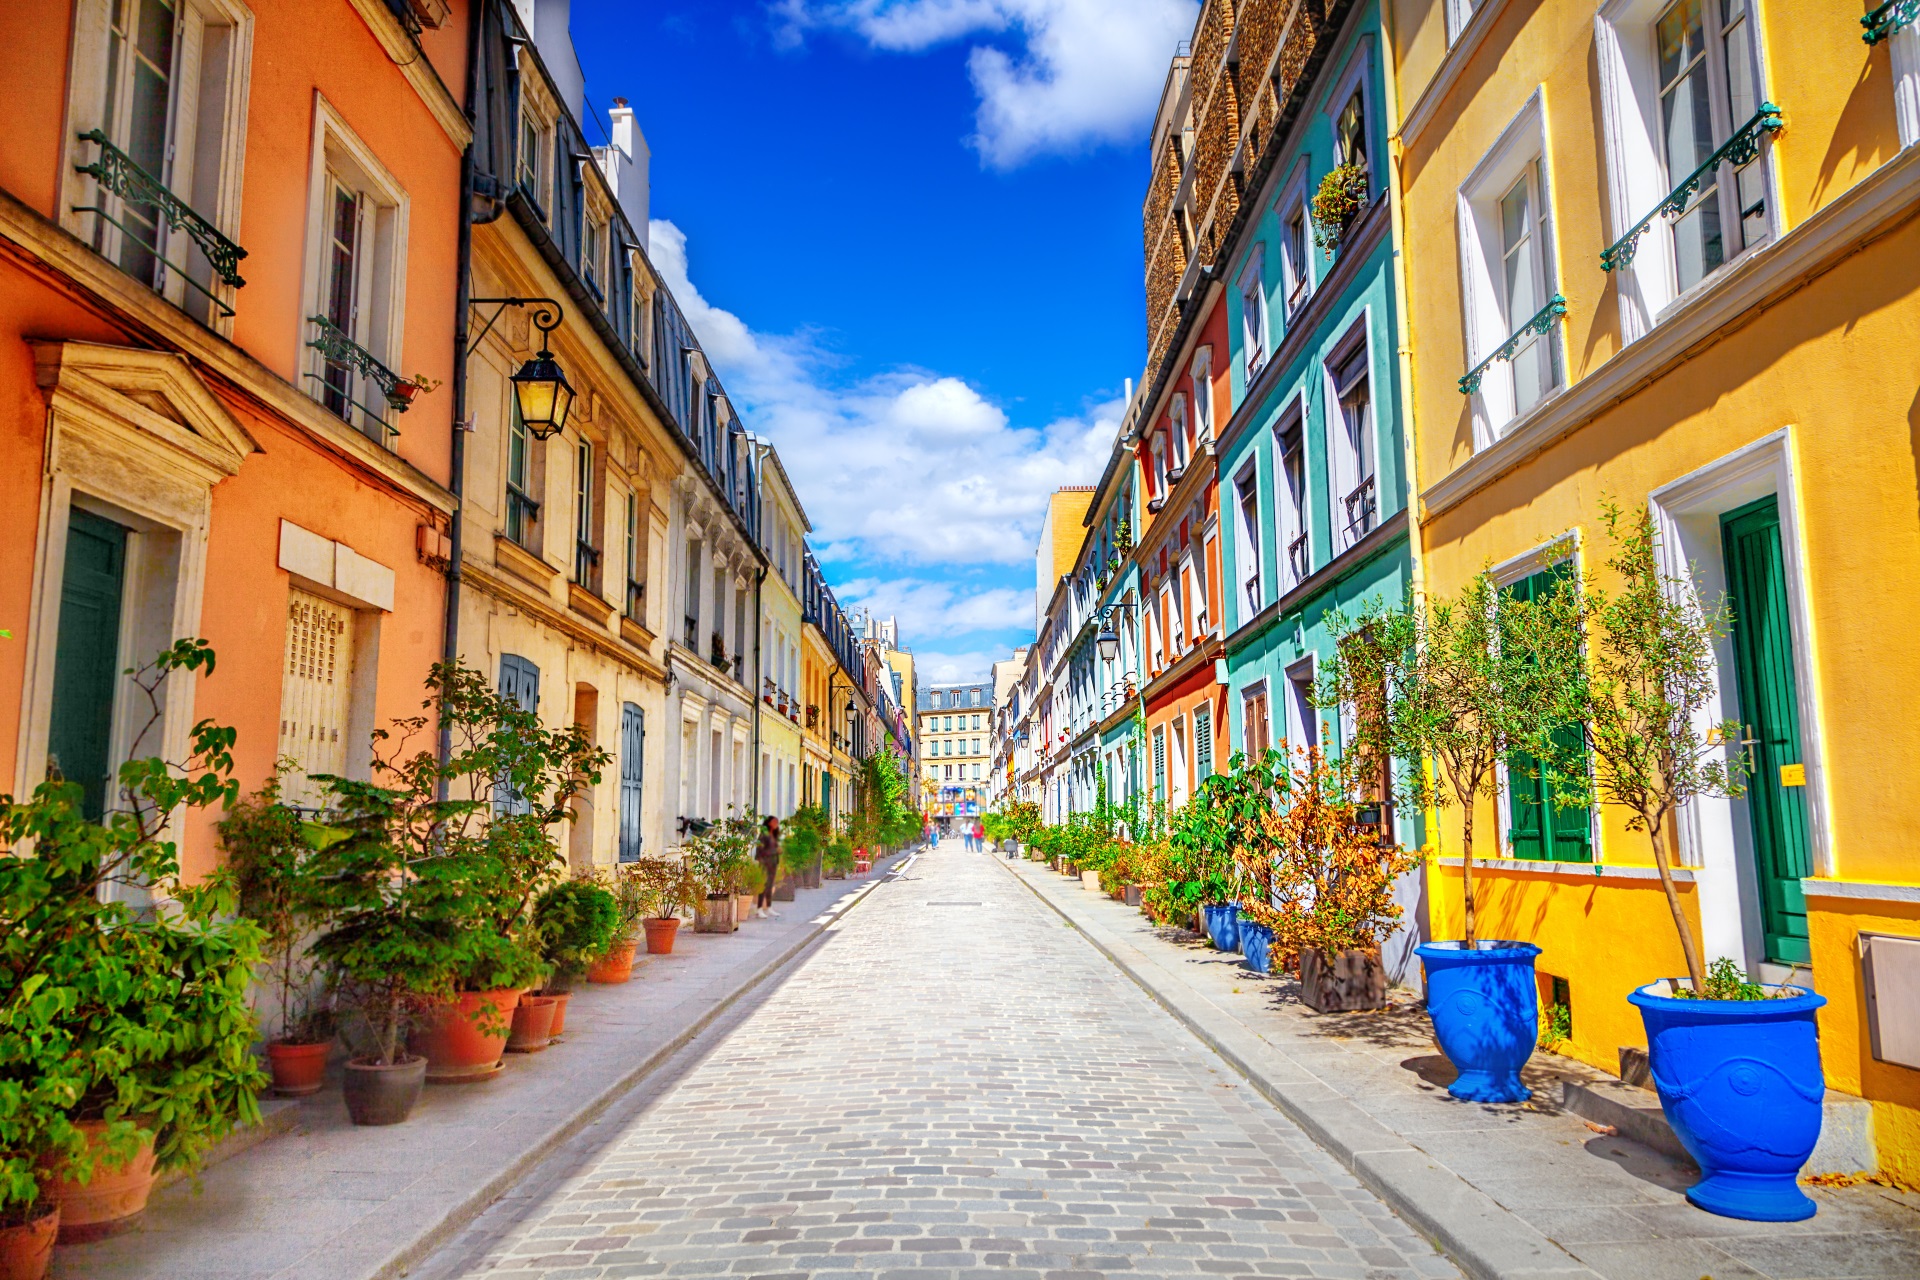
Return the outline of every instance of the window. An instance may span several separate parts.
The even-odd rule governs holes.
[[[1285,315],[1291,321],[1310,296],[1312,289],[1312,266],[1309,254],[1308,222],[1306,209],[1299,193],[1283,214],[1280,244],[1282,268],[1282,287],[1285,299]]]
[[[1369,167],[1365,105],[1363,89],[1355,86],[1335,122],[1335,147],[1336,159],[1339,164]]]
[[[1557,803],[1558,797],[1540,760],[1523,751],[1514,751],[1505,762],[1509,797],[1509,845],[1514,858],[1588,862],[1593,859],[1590,810],[1584,805],[1564,806]],[[1565,561],[1502,588],[1502,597],[1520,600],[1544,599],[1567,587],[1572,577],[1572,563]],[[1576,752],[1585,740],[1581,727],[1575,723],[1556,730],[1552,735],[1557,748]]]
[[[1236,559],[1239,563],[1243,598],[1247,618],[1258,613],[1263,604],[1260,565],[1262,528],[1259,509],[1257,467],[1251,460],[1242,470],[1236,482],[1238,517],[1236,524]]]
[[[972,780],[978,781],[982,778],[981,766],[977,763],[972,766]]]
[[[946,716],[942,728],[949,731],[953,729],[953,716]]]
[[[645,604],[645,568],[639,509],[639,495],[630,491],[626,496],[625,511],[626,616],[638,622],[644,622]]]
[[[1172,471],[1183,474],[1188,461],[1187,424],[1187,396],[1183,393],[1177,393],[1173,398],[1170,410],[1168,434],[1171,447]]]
[[[977,714],[972,717],[972,726],[975,730],[981,728],[982,717]]]
[[[1184,802],[1188,793],[1187,756],[1187,732],[1185,717],[1176,717],[1171,723],[1171,738],[1172,752],[1170,767],[1168,801],[1170,805],[1178,805]]]
[[[643,850],[644,745],[645,741],[644,712],[637,704],[622,703],[621,744],[619,766],[619,812],[618,857],[621,863],[639,861]]]
[[[1264,254],[1257,248],[1239,277],[1238,289],[1241,305],[1242,333],[1246,378],[1250,382],[1264,365],[1268,352],[1268,321],[1263,280]]]
[[[368,147],[350,132],[324,99],[318,99],[311,173],[310,256],[307,266],[306,387],[328,409],[379,444],[388,446],[402,400],[396,397],[401,378],[392,371],[401,361],[398,319],[404,300],[407,206],[405,191]]]
[[[1540,196],[1539,163],[1535,161],[1499,201],[1502,258],[1501,281],[1507,331],[1512,334],[1547,305],[1549,277],[1543,247],[1545,240],[1545,212]],[[1557,348],[1549,336],[1529,332],[1508,363],[1512,374],[1514,413],[1523,413],[1558,383]]]
[[[644,257],[635,249],[631,254],[631,329],[629,337],[633,356],[644,369],[651,370],[651,358],[653,319],[650,282]]]
[[[63,167],[62,223],[125,271],[207,326],[224,326],[240,282],[237,247],[229,237],[237,230],[252,21],[246,9],[217,0],[78,0],[75,9],[73,59],[69,77],[68,118],[73,130],[72,165]],[[150,201],[130,165],[166,192],[166,198]]]
[[[1287,702],[1286,707],[1287,737],[1291,746],[1298,748],[1309,748],[1319,744],[1319,716],[1313,700],[1313,689],[1315,677],[1315,659],[1310,656],[1286,668]]]
[[[1166,746],[1166,730],[1164,725],[1154,727],[1152,733],[1152,800],[1163,801],[1168,799],[1167,757]]]
[[[950,764],[944,766],[944,780],[949,781],[953,780],[953,766]]]
[[[684,583],[685,587],[683,643],[698,654],[701,648],[699,633],[700,609],[700,577],[701,545],[697,539],[690,539],[686,542]]]
[[[606,252],[608,241],[608,225],[606,217],[589,203],[583,217],[583,229],[580,261],[583,280],[596,300],[605,303],[607,296],[605,285],[607,274]]]
[[[1256,761],[1263,758],[1271,743],[1266,683],[1263,681],[1246,689],[1242,696],[1242,735],[1248,759]]]
[[[536,664],[518,655],[503,652],[500,660],[499,693],[517,704],[523,711],[534,713],[538,711],[540,671]],[[504,780],[495,783],[494,802],[497,811],[503,813],[522,814],[531,812],[531,806],[526,797],[514,789]]]
[[[1204,703],[1193,711],[1193,737],[1196,778],[1203,780],[1214,773],[1214,761],[1212,731],[1212,707]]]
[[[1211,375],[1211,349],[1203,346],[1196,354],[1191,365],[1191,375],[1193,386],[1193,438],[1195,450],[1214,437],[1214,408]]]
[[[1151,441],[1150,448],[1152,489],[1157,503],[1163,504],[1169,488],[1167,473],[1166,452],[1162,433],[1156,432]],[[1157,511],[1159,507],[1150,505],[1149,511]]]
[[[277,758],[293,762],[282,794],[289,805],[317,805],[324,796],[323,787],[308,780],[314,774],[344,775],[351,736],[348,723],[353,681],[354,610],[296,587],[290,593]]]
[[[574,581],[584,587],[593,588],[600,555],[596,545],[594,507],[594,450],[590,441],[582,438],[576,448],[576,486],[575,490],[576,544],[574,559]]]
[[[553,114],[533,89],[538,75],[523,73],[521,79],[524,94],[520,125],[520,143],[516,177],[520,192],[543,222],[549,221],[548,204],[555,158]]]
[[[1748,0],[1615,0],[1602,8],[1596,44],[1611,195],[1612,234],[1623,239],[1609,248],[1629,340],[1645,332],[1673,300],[1773,233],[1766,138],[1773,127],[1759,112],[1762,96]],[[1704,166],[1724,144],[1741,131],[1754,142],[1741,164],[1725,158],[1701,173],[1678,217],[1650,216],[1667,196]],[[1630,232],[1635,236],[1629,259],[1620,250]]]
[[[1378,498],[1375,486],[1375,445],[1369,370],[1368,346],[1363,329],[1352,336],[1328,367],[1336,420],[1331,425],[1333,466],[1329,469],[1334,486],[1333,506],[1343,548],[1355,545],[1378,524]]]
[[[509,393],[509,405],[506,480],[506,531],[509,539],[538,553],[538,518],[540,503],[531,496],[533,489],[535,441],[531,438],[520,416],[517,399]]]

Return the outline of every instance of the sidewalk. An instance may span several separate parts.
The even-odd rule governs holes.
[[[1696,1211],[1681,1194],[1698,1176],[1692,1166],[1624,1137],[1601,1134],[1554,1102],[1568,1082],[1586,1086],[1597,1072],[1539,1053],[1525,1075],[1536,1101],[1516,1106],[1461,1104],[1444,1091],[1454,1074],[1433,1043],[1423,1009],[1411,1002],[1377,1014],[1316,1015],[1298,1003],[1292,979],[1258,975],[1185,930],[1155,926],[1139,913],[1033,862],[993,856],[1094,945],[1460,1265],[1481,1280],[1837,1280],[1841,1277],[1906,1278],[1920,1276],[1920,1196],[1867,1184],[1844,1188],[1808,1188],[1821,1207],[1815,1218],[1798,1224],[1748,1224]]]
[[[347,1121],[335,1064],[325,1090],[278,1113],[273,1122],[287,1128],[205,1170],[198,1196],[188,1180],[157,1191],[140,1227],[105,1241],[57,1249],[51,1280],[365,1280],[402,1275],[739,999],[776,975],[836,917],[907,860],[895,858],[866,875],[799,891],[796,902],[775,903],[780,919],[750,921],[734,934],[697,934],[683,924],[671,955],[640,957],[632,981],[621,985],[580,984],[571,1002],[564,1038],[542,1053],[509,1056],[508,1069],[491,1082],[429,1087],[407,1122],[394,1127],[356,1128]]]

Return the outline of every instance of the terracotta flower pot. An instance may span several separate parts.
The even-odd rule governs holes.
[[[323,1086],[325,1070],[332,1047],[332,1041],[306,1043],[275,1041],[266,1046],[274,1094],[284,1097],[308,1096],[318,1092]]]
[[[558,1038],[564,1030],[565,1018],[572,994],[570,990],[555,990],[550,987],[538,994],[555,1000],[551,1035]]]
[[[738,929],[742,923],[751,918],[754,910],[755,896],[750,894],[734,894],[734,912],[735,928]]]
[[[11,1225],[0,1225],[0,1280],[42,1280],[50,1264],[60,1219],[60,1205],[50,1197],[44,1196],[31,1207],[32,1219]]]
[[[619,984],[629,980],[633,969],[636,947],[634,940],[629,939],[617,943],[603,956],[594,962],[588,969],[587,978],[589,982],[601,984]]]
[[[506,1047],[508,1051],[526,1053],[543,1051],[551,1042],[558,998],[552,996],[526,995],[521,997],[514,1010]]]
[[[356,1125],[371,1126],[391,1125],[403,1122],[418,1102],[423,1091],[428,1063],[425,1057],[411,1056],[389,1065],[358,1058],[346,1062],[343,1080],[343,1094],[351,1122]]]
[[[426,1057],[426,1080],[437,1083],[454,1083],[490,1079],[503,1068],[503,1054],[511,1028],[511,1015],[521,996],[519,989],[507,988],[484,992],[464,992],[428,1016],[408,1038],[411,1051]]]
[[[96,1166],[92,1179],[84,1184],[54,1174],[48,1191],[60,1210],[58,1241],[63,1244],[101,1239],[135,1225],[145,1210],[155,1181],[152,1134],[144,1134],[138,1151],[122,1165],[113,1166],[103,1162]],[[107,1121],[76,1122],[91,1144],[107,1129]]]
[[[649,918],[643,921],[648,954],[666,955],[672,952],[674,941],[681,922],[677,917]]]

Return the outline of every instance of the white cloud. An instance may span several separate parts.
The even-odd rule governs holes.
[[[1195,0],[815,0],[785,0],[777,6],[786,40],[797,42],[808,28],[835,27],[851,30],[879,51],[911,53],[970,36],[1017,33],[1025,47],[1017,58],[995,44],[975,44],[968,57],[969,74],[979,101],[973,144],[989,166],[1011,169],[1039,154],[1073,151],[1092,144],[1142,140],[1176,43],[1191,32],[1197,11]]]
[[[1033,592],[1017,587],[958,585],[951,581],[904,577],[862,577],[836,584],[835,593],[843,605],[857,605],[880,617],[895,616],[910,644],[924,638],[960,637],[980,632],[1030,628],[1034,625],[1035,603]]]
[[[1011,651],[936,652],[917,649],[915,656],[915,676],[929,684],[961,683],[987,679],[990,675],[993,662],[1010,658]]]
[[[905,369],[843,387],[832,384],[831,362],[803,336],[754,333],[738,316],[710,304],[689,281],[685,234],[670,222],[656,219],[651,225],[651,257],[695,330],[752,431],[772,440],[814,526],[815,551],[824,561],[1010,565],[1030,562],[1048,494],[1062,484],[1092,482],[1105,464],[1125,405],[1117,398],[1038,429],[1014,427],[1001,409],[958,378]]]

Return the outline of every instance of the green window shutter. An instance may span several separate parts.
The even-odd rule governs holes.
[[[1214,773],[1213,747],[1211,735],[1211,706],[1203,705],[1195,709],[1193,725],[1197,777],[1203,780]]]
[[[112,713],[119,666],[117,647],[124,582],[127,529],[77,507],[71,512],[63,571],[48,745],[49,766],[83,789],[81,812],[89,819],[100,820],[113,790],[111,752]]]
[[[1161,727],[1154,730],[1152,739],[1153,791],[1152,799],[1163,799],[1167,794],[1165,728]]]

